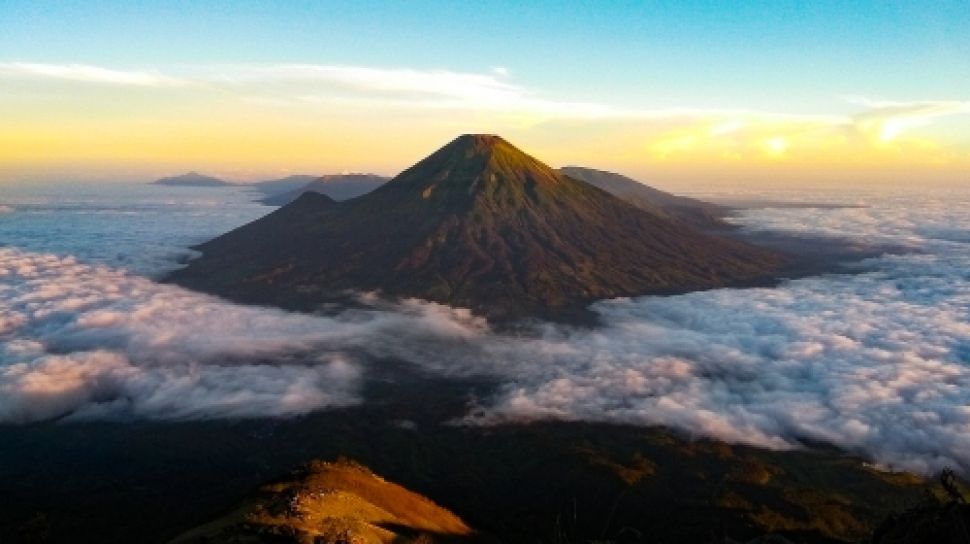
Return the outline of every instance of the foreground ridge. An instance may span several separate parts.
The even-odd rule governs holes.
[[[312,461],[289,480],[265,486],[256,496],[225,516],[189,531],[173,540],[171,544],[221,543],[282,541],[333,544],[353,543],[370,544],[472,540],[473,532],[459,517],[428,499],[403,487],[382,478],[356,462],[342,459],[336,462]]]

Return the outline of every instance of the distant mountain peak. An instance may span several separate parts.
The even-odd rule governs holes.
[[[438,212],[461,210],[473,205],[495,210],[521,206],[524,202],[548,196],[539,187],[551,188],[560,184],[563,177],[553,169],[495,134],[467,134],[458,137],[406,170],[373,193],[391,201],[420,203],[424,207],[429,207]]]
[[[215,177],[202,174],[192,171],[185,174],[161,178],[152,182],[155,185],[191,187],[208,187],[227,186],[232,184],[224,180]]]
[[[342,201],[357,197],[370,192],[384,184],[387,178],[373,174],[354,173],[350,174],[331,174],[320,176],[293,176],[289,178],[260,183],[258,188],[268,195],[260,201],[266,205],[281,206],[293,202],[305,193],[317,193],[324,194],[336,201]],[[274,188],[282,188],[275,192]]]
[[[670,194],[623,175],[608,171],[576,166],[566,166],[557,170],[562,174],[600,188],[646,211],[704,230],[720,230],[732,228],[724,219],[731,211],[722,206],[690,198]]]

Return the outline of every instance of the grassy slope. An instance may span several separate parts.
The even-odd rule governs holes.
[[[459,138],[371,193],[327,209],[327,213],[287,213],[290,224],[261,220],[200,246],[205,255],[171,277],[177,283],[244,302],[269,303],[304,309],[346,290],[380,290],[392,296],[414,296],[470,308],[493,317],[529,315],[583,306],[595,299],[716,287],[768,277],[784,263],[779,255],[730,240],[704,235],[676,222],[646,212],[592,186],[561,175],[497,137],[467,136]]]
[[[460,518],[426,498],[378,476],[357,463],[342,460],[334,463],[312,462],[292,477],[263,487],[254,499],[247,500],[238,508],[215,521],[189,531],[173,540],[171,544],[222,543],[265,540],[269,537],[286,537],[299,542],[340,542],[349,541],[374,544],[411,541],[425,535],[436,535],[438,540],[472,536],[472,531]]]

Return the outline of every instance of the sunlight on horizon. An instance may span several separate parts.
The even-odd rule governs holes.
[[[917,3],[847,7],[824,2],[799,8],[757,3],[724,8],[614,6],[606,11],[572,4],[553,11],[539,4],[482,11],[468,6],[434,7],[448,25],[432,25],[423,16],[433,5],[354,10],[311,6],[229,10],[207,3],[181,8],[143,3],[124,9],[68,1],[52,5],[12,2],[0,26],[0,184],[56,180],[140,181],[196,170],[242,182],[289,175],[353,171],[393,175],[461,133],[497,133],[552,166],[581,165],[622,172],[643,181],[671,187],[710,184],[970,183],[970,79],[962,53],[968,40],[961,26],[970,13],[957,3],[929,12]],[[225,21],[224,29],[205,24],[215,16]],[[374,28],[397,29],[390,34],[373,32]]]

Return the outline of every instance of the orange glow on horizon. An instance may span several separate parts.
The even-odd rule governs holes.
[[[542,100],[512,85],[445,74],[451,96],[414,98],[415,86],[435,85],[442,74],[392,73],[405,88],[400,96],[390,96],[381,74],[351,72],[354,77],[374,78],[354,85],[378,85],[378,90],[346,95],[294,95],[278,83],[256,85],[251,89],[160,79],[157,87],[128,85],[129,79],[113,74],[122,84],[22,81],[8,88],[0,107],[0,183],[48,179],[146,179],[194,170],[243,181],[296,173],[319,174],[348,170],[393,175],[459,134],[471,132],[496,133],[553,166],[580,165],[616,170],[648,181],[791,180],[827,180],[835,175],[874,180],[910,175],[924,181],[960,181],[970,169],[970,137],[964,125],[937,130],[938,119],[970,112],[965,102],[865,103],[856,115],[792,115],[753,111],[707,110],[625,110],[594,104]]]

